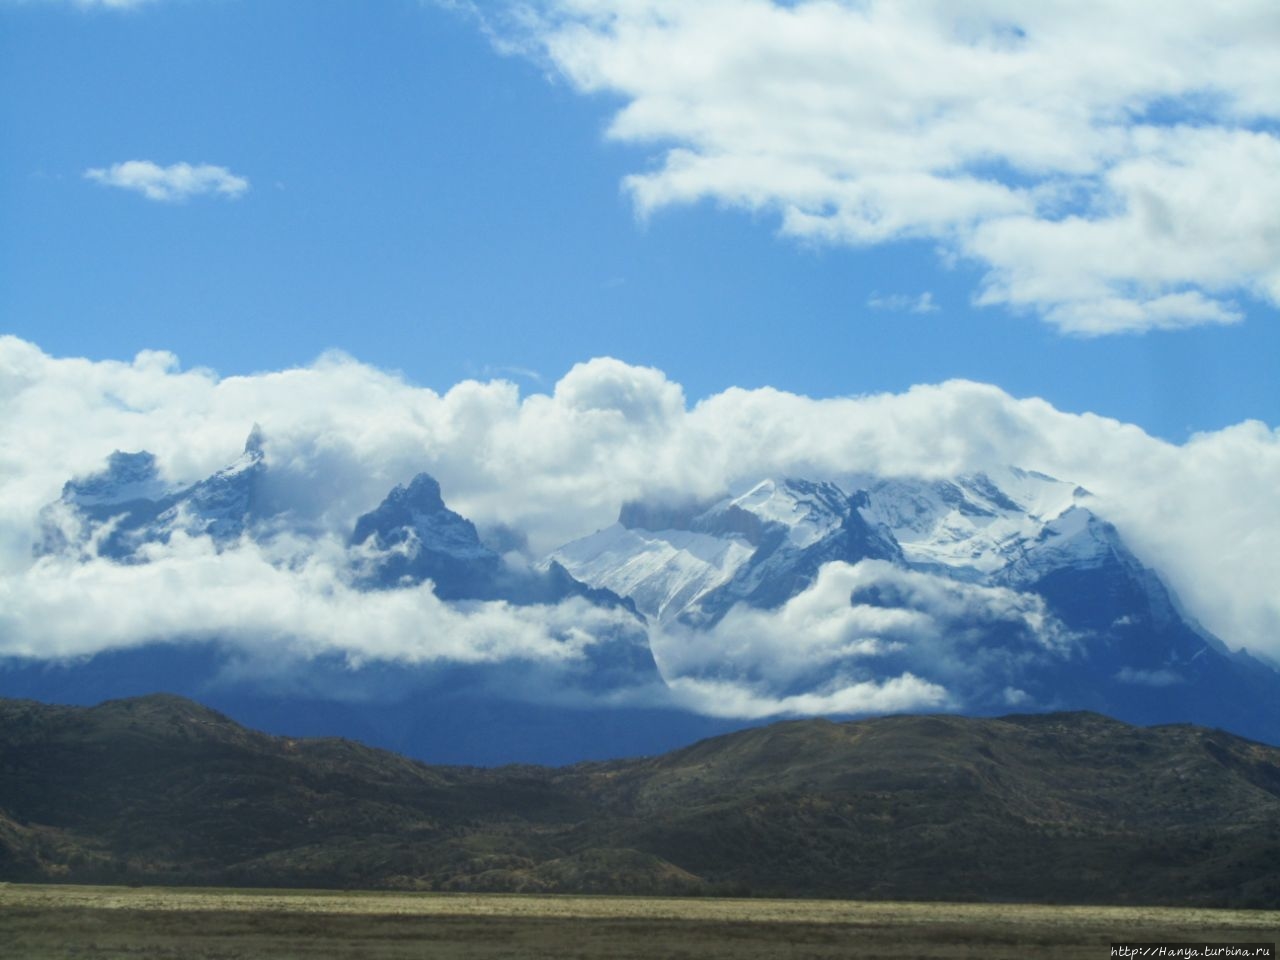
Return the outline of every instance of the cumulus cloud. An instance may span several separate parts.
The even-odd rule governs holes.
[[[268,641],[300,645],[298,653],[334,652],[414,663],[435,660],[479,662],[510,657],[534,659],[566,658],[571,648],[552,639],[550,631],[517,615],[503,619],[503,604],[478,610],[473,617],[461,614],[437,600],[429,587],[357,595],[335,575],[337,567],[323,552],[296,569],[274,564],[252,543],[218,553],[207,538],[189,538],[178,533],[170,544],[154,548],[147,563],[128,565],[97,559],[84,562],[44,556],[21,574],[0,582],[4,609],[0,616],[7,655],[69,657],[170,639]]]
[[[867,680],[851,682],[838,677],[814,691],[781,696],[761,692],[741,683],[680,676],[669,681],[673,703],[705,715],[729,718],[757,719],[790,715],[795,716],[876,714],[945,709],[955,705],[945,689],[907,673],[882,681]]]
[[[1271,215],[1280,203],[1280,101],[1265,92],[1280,88],[1280,14],[1271,0],[1243,0],[1225,11],[1212,6],[1048,0],[1032,4],[1003,0],[958,4],[937,0],[705,0],[543,0],[507,6],[485,24],[501,50],[536,57],[583,94],[606,95],[619,104],[607,131],[612,139],[653,147],[656,163],[624,180],[640,214],[701,201],[777,215],[783,234],[809,241],[863,245],[913,238],[934,241],[948,257],[968,257],[987,269],[977,302],[1035,312],[1066,333],[1089,335],[1237,322],[1243,296],[1280,304],[1280,240]]]
[[[100,470],[112,450],[151,450],[165,481],[178,484],[200,480],[235,460],[253,423],[263,427],[272,503],[318,542],[349,537],[356,516],[375,507],[392,487],[425,470],[439,479],[448,505],[484,528],[522,531],[534,557],[612,522],[624,501],[672,494],[703,499],[772,476],[846,477],[858,474],[939,477],[1016,465],[1082,484],[1096,495],[1090,506],[1116,525],[1137,556],[1164,574],[1191,613],[1228,644],[1280,657],[1280,553],[1280,430],[1250,421],[1172,445],[1116,420],[1059,411],[1040,399],[1017,399],[992,386],[960,380],[867,397],[815,399],[770,389],[730,389],[690,406],[680,386],[657,370],[605,359],[575,365],[548,394],[523,395],[513,383],[465,381],[440,394],[336,353],[306,367],[224,379],[205,369],[184,370],[171,354],[145,351],[130,362],[51,357],[29,342],[5,336],[0,343],[0,575],[8,617],[4,642],[14,650],[16,623],[27,624],[25,644],[38,644],[41,624],[67,616],[53,599],[72,604],[55,571],[32,560],[42,507],[58,498],[64,481]],[[220,557],[196,552],[145,568],[97,568],[85,574],[85,594],[104,598],[93,627],[109,633],[108,601],[130,595],[188,597],[206,574],[225,603],[191,599],[190,623],[208,621],[235,632],[233,592],[250,588],[257,574],[220,582]],[[298,636],[323,648],[337,637],[324,622],[348,623],[338,601],[359,605],[318,553],[313,566],[272,573],[254,553],[226,557],[281,587],[285,600],[244,604],[281,636],[295,622]],[[816,594],[782,612],[799,623],[812,614],[820,650],[849,648],[852,665],[859,638],[902,639],[883,625],[872,631],[883,612],[853,608],[826,622]],[[434,610],[427,597],[368,598],[371,621],[385,621],[390,638],[402,621]],[[125,617],[118,642],[182,628],[181,610],[153,630]],[[915,604],[935,619],[960,599],[937,595]],[[87,642],[68,625],[67,652]],[[1036,610],[1024,609],[1007,622],[1029,624]],[[161,579],[172,575],[183,589],[165,593]],[[897,589],[919,592],[923,582],[902,581]],[[515,622],[511,629],[525,637],[534,626]],[[997,595],[961,594],[967,603]]]
[[[901,682],[893,688],[897,710],[910,708],[1005,703],[1005,689],[1034,668],[1063,661],[1074,655],[1074,637],[1047,611],[1040,597],[1007,589],[962,583],[926,573],[903,570],[883,561],[865,560],[853,565],[835,561],[822,567],[812,585],[774,610],[737,606],[710,629],[695,629],[675,622],[651,633],[654,654],[664,675],[677,691],[722,690],[726,682],[733,684],[756,716],[771,702],[774,713],[801,712],[800,705],[817,698],[833,702],[886,697],[889,692],[877,678],[888,676]]]
[[[194,165],[182,162],[163,167],[150,161],[131,160],[114,164],[108,168],[93,168],[85,171],[86,178],[104,185],[141,193],[148,199],[161,202],[180,202],[194,196],[210,194],[236,199],[249,189],[249,181],[223,167],[206,164]]]
[[[539,700],[621,695],[616,677],[602,684],[595,667],[602,644],[644,644],[643,630],[631,615],[572,598],[555,605],[516,606],[502,602],[442,603],[428,583],[394,590],[362,592],[350,586],[342,543],[332,539],[308,542],[292,561],[280,555],[281,542],[265,546],[246,540],[225,550],[215,550],[209,538],[175,534],[169,543],[148,545],[142,563],[121,564],[97,558],[45,556],[20,572],[0,579],[0,656],[61,661],[158,643],[217,644],[230,669],[241,681],[307,683],[315,663],[342,663],[347,673],[370,665],[394,664],[420,683],[439,671],[461,666],[499,668],[470,676],[519,698]],[[633,694],[638,697],[654,679],[642,675],[629,678]],[[516,674],[500,672],[508,664],[516,667]]]

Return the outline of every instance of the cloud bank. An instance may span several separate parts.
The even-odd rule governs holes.
[[[1270,0],[1242,0],[1227,8],[1190,4],[989,0],[959,5],[945,0],[543,0],[509,6],[485,24],[501,50],[535,57],[577,90],[618,103],[607,135],[656,150],[654,166],[626,177],[625,185],[642,217],[666,207],[709,201],[730,208],[775,213],[783,234],[804,241],[856,246],[922,239],[986,271],[976,302],[1035,313],[1064,332],[1086,336],[1237,322],[1241,296],[1280,305],[1280,235],[1273,226],[1280,204],[1280,101],[1270,93],[1280,87],[1280,9]]]
[[[138,192],[150,200],[162,202],[182,202],[194,196],[210,194],[235,199],[249,190],[249,180],[234,174],[224,167],[206,164],[194,165],[182,162],[163,167],[146,160],[131,160],[115,164],[108,168],[93,168],[85,171],[84,177],[107,186]]]
[[[0,633],[5,654],[30,657],[66,658],[165,641],[229,641],[247,649],[264,643],[274,645],[276,656],[306,659],[337,653],[355,665],[370,659],[412,664],[439,662],[474,664],[513,660],[554,663],[578,660],[597,635],[629,625],[625,617],[574,598],[556,606],[515,607],[505,603],[446,604],[435,597],[428,583],[409,589],[360,593],[343,579],[340,543],[292,565],[251,542],[218,552],[208,538],[177,536],[168,545],[155,545],[148,563],[129,565],[97,559],[85,563],[44,557],[21,573],[0,579]]]
[[[710,629],[694,629],[675,622],[651,634],[655,657],[678,698],[709,714],[760,716],[776,713],[847,713],[1011,705],[1012,683],[1029,664],[1059,662],[1072,657],[1074,638],[1046,609],[1040,597],[1007,589],[960,583],[929,574],[903,570],[883,561],[865,560],[853,565],[837,561],[823,566],[813,584],[775,610],[737,606]],[[867,602],[875,592],[893,595],[893,605]],[[726,682],[726,663],[738,669],[731,682]]]
[[[0,351],[0,653],[56,657],[137,645],[162,637],[229,637],[244,646],[408,663],[522,660],[551,666],[579,662],[620,626],[611,615],[576,605],[519,609],[500,604],[446,606],[426,588],[365,594],[351,588],[340,556],[355,519],[421,470],[438,477],[448,504],[481,527],[526,531],[533,556],[613,522],[623,501],[644,497],[716,495],[768,476],[948,476],[1013,464],[1080,483],[1097,494],[1091,507],[1116,524],[1139,557],[1165,575],[1192,614],[1229,644],[1280,657],[1280,499],[1280,430],[1250,421],[1173,445],[1113,419],[1060,412],[1038,398],[1015,398],[992,386],[960,380],[865,397],[811,398],[769,389],[724,391],[690,406],[681,387],[655,369],[600,358],[573,367],[545,394],[523,395],[510,381],[465,381],[440,394],[337,353],[306,367],[224,379],[207,370],[183,370],[171,354],[145,351],[129,362],[50,357],[33,344],[4,336]],[[864,564],[831,567],[808,592],[776,611],[731,613],[718,640],[741,645],[744,670],[732,698],[698,671],[707,646],[656,643],[660,665],[682,678],[674,694],[712,710],[797,711],[819,703],[938,703],[965,685],[962,671],[948,677],[946,690],[918,679],[912,655],[935,666],[961,621],[1002,625],[1016,648],[1040,656],[1065,656],[1070,644],[1027,598]],[[177,537],[147,564],[66,566],[59,558],[33,559],[41,512],[69,478],[98,471],[112,450],[151,450],[165,479],[176,484],[202,479],[234,460],[254,422],[263,426],[272,510],[283,510],[306,543],[243,544],[218,554],[205,539]],[[847,601],[860,585],[889,583],[910,602],[893,611]],[[897,657],[896,686],[868,685],[856,668],[871,657]],[[814,659],[839,666],[831,689],[808,687],[803,663]],[[779,681],[768,697],[755,685],[765,671]],[[804,658],[787,651],[796,636],[805,636]]]

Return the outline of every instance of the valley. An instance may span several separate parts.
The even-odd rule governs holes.
[[[606,956],[628,960],[675,957],[760,960],[769,958],[880,958],[910,956],[933,960],[1019,960],[1030,955],[1049,960],[1087,960],[1106,955],[1115,939],[1144,942],[1275,942],[1280,913],[1174,909],[817,901],[393,894],[377,893],[0,885],[0,936],[27,960],[85,956],[108,960],[144,955],[155,960],[238,960],[265,956],[317,960],[407,960],[429,954],[432,958],[484,960],[515,955],[552,960]]]

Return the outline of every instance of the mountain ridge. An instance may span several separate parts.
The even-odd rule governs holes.
[[[347,660],[301,657],[281,674],[257,677],[239,664],[271,658],[214,636],[201,651],[175,637],[153,636],[146,649],[111,650],[79,662],[0,661],[0,692],[86,700],[142,690],[130,675],[154,675],[152,663],[174,663],[169,690],[204,698],[281,732],[414,730],[422,744],[374,738],[423,757],[440,755],[435,729],[448,713],[468,712],[493,727],[490,745],[519,742],[507,718],[517,700],[541,710],[549,729],[594,728],[606,712],[634,710],[637,729],[663,729],[660,738],[630,737],[628,751],[649,752],[707,732],[706,718],[738,723],[793,714],[854,716],[935,707],[987,716],[1015,709],[1095,709],[1137,722],[1195,721],[1280,743],[1280,670],[1229,647],[1186,615],[1158,572],[1142,564],[1080,486],[1019,468],[933,479],[869,476],[764,478],[721,497],[633,500],[622,503],[616,524],[536,558],[487,543],[474,522],[451,509],[437,479],[421,471],[322,545],[263,492],[271,480],[270,445],[256,427],[237,462],[185,488],[163,484],[150,453],[112,454],[103,473],[68,481],[60,500],[46,508],[43,550],[64,562],[148,563],[164,559],[171,537],[205,538],[219,556],[247,550],[261,571],[305,568],[322,546],[333,586],[354,602],[397,601],[452,612],[455,627],[473,617],[484,643],[552,623],[542,654],[482,655],[482,661],[401,662],[394,651],[432,648],[429,626],[419,638],[413,619],[369,656],[356,639],[337,638]],[[583,757],[609,755],[620,748],[602,734]],[[275,719],[295,708],[318,720],[298,727]],[[502,542],[519,545],[521,532],[507,528]],[[561,754],[535,752],[522,759],[567,759]]]
[[[78,708],[0,700],[0,880],[378,887],[404,889],[818,896],[831,897],[1205,905],[1275,908],[1280,902],[1280,749],[1188,724],[1144,729],[1088,712],[978,719],[941,715],[887,717],[859,721],[793,720],[715,737],[664,755],[551,768],[520,765],[493,769],[430,766],[350,741],[269,737],[184,698],[161,695]]]

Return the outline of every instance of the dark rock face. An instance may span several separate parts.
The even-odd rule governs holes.
[[[602,606],[623,608],[635,614],[634,606],[611,591],[592,588],[572,577],[561,565],[553,561],[544,569],[506,567],[498,553],[483,543],[474,523],[446,507],[438,481],[422,472],[407,485],[397,486],[376,509],[358,518],[351,540],[352,547],[370,548],[378,554],[362,584],[368,588],[390,588],[433,581],[436,595],[445,600],[500,600],[519,605],[554,604],[575,596]]]
[[[491,598],[502,566],[500,557],[481,542],[474,524],[445,506],[438,483],[426,473],[417,475],[407,486],[397,486],[376,509],[358,518],[351,540],[353,546],[371,548],[381,554],[363,585],[370,587],[388,588],[431,580],[439,597],[444,600]]]

